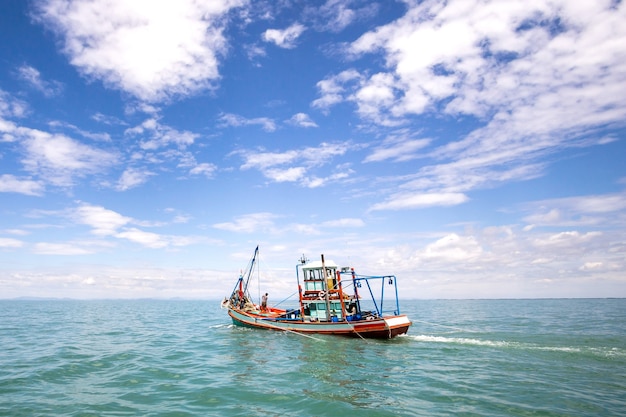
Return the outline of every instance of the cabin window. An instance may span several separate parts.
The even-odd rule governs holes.
[[[327,315],[326,314],[326,307],[324,303],[312,303],[308,306],[310,307],[311,318],[315,318],[319,320],[326,320]]]
[[[324,289],[323,286],[323,282],[321,281],[305,281],[305,291],[320,291]]]
[[[305,270],[304,273],[305,280],[321,280],[322,278],[321,269],[311,269],[309,270]]]
[[[341,321],[343,318],[340,302],[330,302],[330,314],[328,314],[325,302],[321,301],[319,302],[313,302],[309,304],[305,307],[305,311],[306,315],[309,315],[312,319],[316,319],[321,321],[325,321],[328,317],[333,316],[337,317]]]

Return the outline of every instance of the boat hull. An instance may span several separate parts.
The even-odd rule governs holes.
[[[388,339],[407,333],[411,323],[406,315],[399,315],[351,322],[347,321],[333,322],[316,322],[279,318],[242,311],[237,309],[229,308],[228,312],[235,325],[259,329],[285,331],[306,334],[322,334],[369,338]]]

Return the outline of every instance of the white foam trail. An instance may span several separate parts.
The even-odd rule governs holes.
[[[626,356],[626,351],[613,347],[593,347],[555,346],[542,346],[534,344],[517,342],[484,340],[471,338],[449,337],[426,335],[407,335],[406,337],[418,342],[452,344],[471,346],[481,346],[497,348],[508,348],[528,350],[570,353],[584,353],[606,357],[617,357]]]
[[[442,343],[456,344],[469,345],[485,346],[498,347],[508,347],[513,345],[513,342],[499,341],[493,341],[476,339],[468,338],[454,338],[438,336],[418,335],[413,336],[407,336],[419,342]]]

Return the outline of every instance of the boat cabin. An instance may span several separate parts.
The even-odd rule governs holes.
[[[314,321],[344,321],[346,308],[344,301],[344,295],[342,289],[340,277],[338,273],[339,268],[333,261],[326,261],[323,265],[321,261],[317,261],[304,264],[301,269],[303,281],[303,285],[301,288],[301,299],[302,315],[305,320]]]

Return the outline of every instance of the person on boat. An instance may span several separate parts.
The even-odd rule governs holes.
[[[267,307],[268,293],[266,293],[262,296],[261,307],[261,311],[263,312],[267,311]]]

